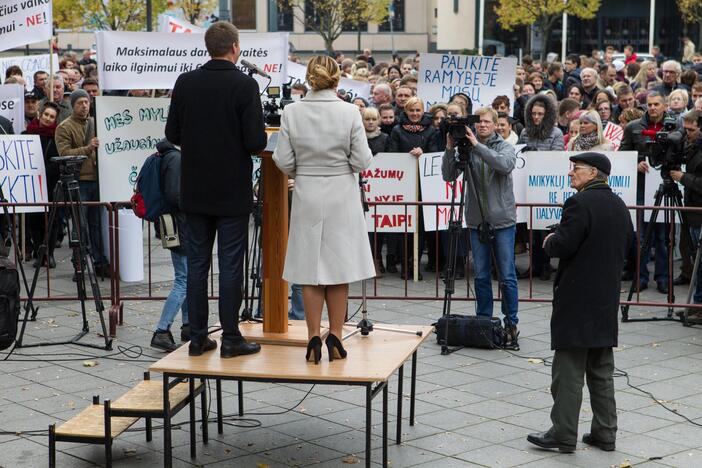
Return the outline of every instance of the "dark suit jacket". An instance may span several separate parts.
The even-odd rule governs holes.
[[[257,154],[265,148],[267,140],[257,82],[238,70],[231,62],[223,60],[210,60],[200,68],[180,75],[174,86],[165,133],[170,142],[181,146],[182,162],[180,209],[185,212],[223,216],[234,216],[250,214],[253,205],[252,182],[252,154]]]
[[[603,182],[591,182],[580,192],[567,199],[564,205],[561,221],[553,236],[548,239],[544,249],[549,257],[556,257],[560,260],[554,284],[553,310],[551,320],[551,346],[553,350],[580,348],[616,347],[618,335],[618,315],[622,268],[633,238],[633,228],[630,215],[623,201]]]

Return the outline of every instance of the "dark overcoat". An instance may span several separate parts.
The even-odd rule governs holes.
[[[618,313],[620,297],[621,273],[627,253],[633,239],[633,228],[630,215],[623,201],[603,182],[590,182],[578,193],[567,199],[564,205],[560,224],[546,243],[545,250],[549,257],[556,257],[560,260],[554,284],[553,310],[551,320],[551,348],[555,350],[578,348],[616,347],[618,343]]]
[[[258,85],[255,80],[240,71],[229,61],[216,59],[209,61],[198,69],[181,74],[174,85],[165,133],[168,140],[181,147],[182,157],[180,207],[183,212],[223,216],[236,216],[250,214],[253,205],[252,182],[252,155],[257,154],[265,148],[267,142]]]

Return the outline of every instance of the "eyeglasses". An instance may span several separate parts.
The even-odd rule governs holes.
[[[662,73],[667,74],[665,73],[670,74],[675,74],[678,72],[675,70],[663,70]]]
[[[592,166],[582,165],[574,165],[572,169],[573,172],[580,169],[586,169],[588,170],[593,168]]]

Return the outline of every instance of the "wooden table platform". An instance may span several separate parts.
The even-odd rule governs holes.
[[[221,360],[218,350],[194,357],[188,355],[187,346],[183,346],[151,365],[150,371],[163,373],[164,399],[168,399],[168,383],[171,378],[208,378],[218,380],[218,400],[221,380],[253,381],[363,386],[366,390],[366,466],[370,466],[371,405],[372,399],[382,391],[383,395],[383,465],[387,466],[387,410],[388,380],[398,370],[398,395],[402,395],[404,362],[412,358],[412,370],[410,412],[410,425],[414,424],[414,404],[417,356],[416,352],[420,345],[432,335],[433,326],[392,325],[393,328],[422,332],[421,336],[411,333],[402,333],[374,329],[366,338],[358,334],[343,341],[349,358],[329,363],[326,348],[323,349],[322,360],[318,366],[305,361],[305,349],[297,346],[275,345],[262,345],[261,353]],[[169,468],[172,462],[170,416],[164,417],[164,465]],[[400,444],[403,397],[398,399],[398,413],[396,442]],[[242,392],[239,391],[240,412],[243,412]],[[221,430],[221,411],[218,411],[218,421]],[[347,328],[345,333],[353,329]]]

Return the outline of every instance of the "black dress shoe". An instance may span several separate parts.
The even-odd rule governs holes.
[[[175,343],[171,333],[168,331],[156,331],[153,335],[151,342],[151,347],[167,352],[171,352],[178,348]]]
[[[657,283],[657,291],[662,294],[668,294],[669,292],[669,288],[667,282],[665,283]]]
[[[615,442],[605,442],[595,438],[589,433],[585,433],[582,438],[582,442],[588,445],[597,447],[604,451],[615,451]]]
[[[676,286],[682,285],[686,285],[690,283],[690,278],[686,277],[682,275],[678,275],[673,281],[673,285]]]
[[[215,341],[208,337],[207,336],[203,342],[195,341],[191,341],[189,345],[189,356],[199,356],[206,352],[216,349],[217,345],[216,341]]]
[[[563,453],[573,453],[576,447],[575,444],[567,444],[556,440],[547,432],[542,432],[538,433],[532,433],[527,436],[527,441],[542,448],[549,449],[557,449]]]
[[[262,347],[257,343],[248,342],[242,338],[241,340],[234,342],[223,340],[220,349],[220,354],[221,358],[230,358],[242,355],[246,355],[258,353]]]

